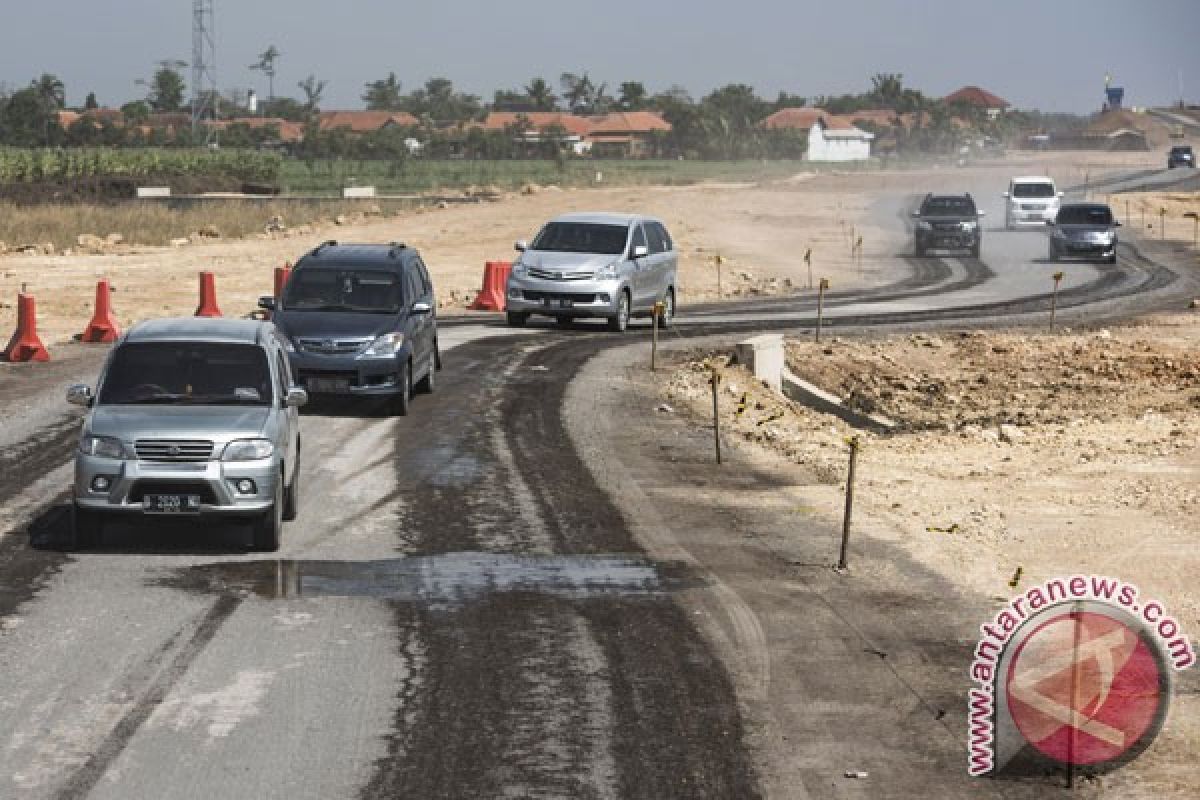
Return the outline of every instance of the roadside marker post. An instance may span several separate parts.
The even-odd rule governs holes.
[[[820,343],[820,339],[823,317],[823,299],[825,290],[829,287],[829,282],[827,278],[821,278],[818,287],[818,298],[817,315],[815,331],[815,341]]]
[[[718,396],[720,376],[716,366],[714,364],[712,371],[710,382],[712,389],[714,430],[714,441],[716,462],[718,465],[722,464]]]
[[[810,247],[805,250],[804,260],[807,266],[808,278],[808,287],[811,291],[813,287],[812,260],[812,248]]]
[[[1057,300],[1057,296],[1060,284],[1064,276],[1064,272],[1060,271],[1053,274],[1054,286],[1052,294],[1052,300],[1049,327],[1052,332],[1055,326],[1055,320]]]
[[[851,528],[854,490],[857,457],[860,447],[860,439],[856,434],[847,440],[849,447],[849,465],[846,489],[846,496],[841,544],[837,569],[844,571],[847,567],[847,556],[848,544]]]
[[[1130,199],[1126,198],[1125,201],[1125,225],[1127,226],[1131,225]]]
[[[1166,240],[1166,226],[1167,210],[1165,207],[1161,207],[1159,211],[1160,221],[1160,240]]]
[[[662,301],[654,303],[652,314],[652,339],[651,362],[651,372],[656,371],[656,357],[658,341],[658,333],[661,316],[665,310],[665,305]]]
[[[722,270],[723,258],[720,253],[717,253],[714,258],[717,272],[717,282],[718,298],[723,298],[722,279]]]

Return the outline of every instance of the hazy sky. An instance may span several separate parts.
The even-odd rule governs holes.
[[[1200,102],[1200,4],[1193,0],[765,0],[609,0],[585,3],[556,0],[433,1],[361,0],[216,0],[217,66],[220,89],[253,87],[266,96],[266,78],[246,68],[271,43],[280,49],[276,94],[300,95],[295,83],[311,73],[328,80],[323,108],[360,108],[363,84],[395,71],[408,91],[434,75],[451,78],[458,87],[489,99],[494,88],[518,87],[539,74],[556,86],[562,71],[588,72],[598,81],[642,80],[652,92],[678,83],[697,97],[724,83],[747,82],[769,99],[782,89],[807,96],[862,91],[876,72],[902,72],[906,85],[940,96],[968,83],[983,86],[1022,108],[1083,112],[1099,108],[1106,71],[1127,89],[1127,104],[1156,105],[1178,100],[1181,69],[1189,101]],[[69,104],[81,104],[87,91],[95,91],[102,104],[116,105],[145,93],[133,81],[150,76],[158,59],[191,59],[191,0],[0,0],[0,81],[16,89],[43,72],[55,73],[66,83]]]

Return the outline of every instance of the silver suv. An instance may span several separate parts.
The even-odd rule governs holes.
[[[84,420],[75,466],[73,531],[76,548],[99,543],[104,521],[120,515],[159,515],[166,517],[213,515],[253,519],[253,546],[270,552],[279,548],[283,520],[295,519],[298,507],[300,439],[297,408],[307,402],[307,393],[293,385],[286,351],[273,324],[248,320],[186,318],[149,321],[135,326],[114,347],[105,364],[95,394],[86,384],[69,387],[67,401],[90,408]]]
[[[676,279],[678,259],[671,237],[660,220],[635,214],[619,213],[570,213],[547,222],[530,245],[519,240],[515,247],[520,252],[507,283],[507,324],[522,327],[533,313],[550,316],[567,325],[575,318],[596,317],[607,318],[610,330],[625,331],[631,316],[650,316],[657,302],[664,304],[660,324],[668,325],[676,310]]]

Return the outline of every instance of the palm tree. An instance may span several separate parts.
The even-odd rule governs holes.
[[[41,77],[32,82],[31,87],[35,92],[42,110],[43,124],[43,140],[46,145],[50,145],[50,120],[55,117],[57,111],[61,110],[65,104],[65,88],[63,82],[54,75],[43,73]]]
[[[274,98],[273,82],[276,72],[275,62],[282,55],[274,45],[270,45],[267,50],[259,55],[259,61],[255,64],[250,65],[249,69],[262,71],[268,77],[269,83],[269,95],[268,100],[273,102]]]
[[[312,114],[318,110],[321,99],[328,82],[325,80],[318,80],[315,75],[310,74],[307,78],[297,84],[305,96],[305,102],[304,107],[307,113]]]
[[[403,104],[402,85],[393,72],[389,72],[388,77],[365,84],[366,90],[362,98],[368,110],[396,111],[401,109]]]
[[[548,83],[542,77],[536,77],[524,89],[535,111],[555,111],[558,99]]]

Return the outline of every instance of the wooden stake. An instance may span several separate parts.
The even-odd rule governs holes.
[[[712,369],[712,373],[710,381],[712,388],[714,431],[714,441],[716,462],[719,466],[722,462],[720,432],[720,422],[719,413],[718,396],[720,377],[715,365]]]
[[[827,278],[821,278],[818,287],[818,299],[817,316],[815,332],[815,341],[819,342],[820,338],[823,318],[823,299],[825,290],[829,287],[829,282]]]
[[[847,556],[848,544],[851,528],[856,465],[857,457],[860,445],[859,436],[854,436],[847,440],[850,448],[848,477],[847,481],[843,528],[839,559],[837,567],[842,570],[847,569]]]
[[[1060,271],[1053,274],[1054,286],[1052,296],[1052,302],[1049,327],[1051,331],[1054,331],[1057,299],[1057,296],[1060,284],[1064,276],[1064,272]]]

